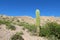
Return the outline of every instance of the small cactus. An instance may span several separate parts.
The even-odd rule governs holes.
[[[39,36],[40,28],[39,29],[40,23],[40,12],[37,8],[36,13],[36,21],[37,31],[36,31],[38,36]]]

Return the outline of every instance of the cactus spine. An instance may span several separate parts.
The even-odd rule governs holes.
[[[37,36],[39,36],[40,28],[39,29],[40,23],[40,12],[37,8],[36,13],[36,25],[37,29],[36,33],[37,31]]]

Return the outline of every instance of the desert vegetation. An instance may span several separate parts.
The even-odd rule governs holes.
[[[9,32],[6,35],[9,34],[11,32],[14,35],[10,36],[10,40],[25,40],[25,38],[26,36],[30,37],[30,40],[31,40],[31,37],[33,39],[34,37],[41,37],[41,38],[36,39],[36,40],[40,40],[40,39],[42,40],[42,39],[45,40],[45,39],[42,38],[43,37],[46,38],[47,40],[60,40],[60,24],[57,22],[55,21],[52,22],[52,21],[50,21],[50,19],[46,21],[45,21],[45,24],[43,25],[42,26],[40,25],[41,23],[40,11],[39,10],[36,10],[36,18],[35,21],[33,20],[32,22],[34,21],[34,24],[31,23],[29,23],[30,21],[26,20],[26,18],[24,16],[25,20],[24,19],[22,21],[18,19],[18,17],[15,18],[14,16],[13,18],[8,17],[6,18],[6,17],[3,18],[3,16],[2,15],[0,20],[0,27],[3,24],[3,25],[6,25],[6,27],[5,28],[3,28],[4,31]],[[1,29],[0,31],[3,30],[0,28]],[[8,19],[10,19],[9,21]],[[28,21],[27,23],[26,21]],[[24,34],[26,34],[25,36]],[[24,36],[22,36],[23,34]],[[30,20],[31,18],[29,19]],[[27,40],[28,38],[26,39]],[[7,19],[7,18],[9,18]],[[16,26],[16,25],[18,25]],[[5,29],[5,28],[7,28]],[[26,21],[25,21],[26,20]],[[44,22],[44,21],[43,22]],[[36,23],[35,22],[36,22]],[[2,26],[3,27],[3,26]],[[27,30],[27,31],[26,31]],[[1,34],[0,34],[1,35]],[[10,34],[11,35],[11,34]],[[42,38],[42,39],[41,39]],[[35,40],[35,39],[34,40]]]
[[[37,32],[36,30],[38,37],[39,35],[39,33],[40,31],[39,32],[40,28],[39,30],[40,24],[40,12],[37,8],[36,13],[36,22]]]
[[[57,22],[54,21],[54,22],[51,22],[50,21],[48,22],[48,21],[45,23],[45,25],[41,26],[39,22],[41,21],[39,20],[39,22],[36,23],[37,25],[34,24],[29,24],[29,23],[23,21],[23,22],[20,21],[18,19],[17,22],[15,22],[15,24],[14,24],[14,22],[11,22],[12,21],[0,20],[0,25],[1,25],[3,24],[6,25],[6,29],[16,30],[16,27],[14,25],[18,25],[18,26],[23,28],[23,30],[26,30],[27,28],[28,32],[30,32],[30,34],[32,34],[32,36],[37,36],[36,31],[37,31],[37,26],[38,26],[39,29],[38,31],[40,32],[38,34],[39,34],[39,37],[44,37],[47,38],[48,40],[60,40],[60,24],[57,23]],[[21,32],[17,32],[15,34],[10,37],[10,40],[24,40],[24,38],[21,35],[23,35],[24,33]],[[39,24],[39,25],[38,25]]]
[[[23,29],[28,29],[28,31],[36,33],[36,28],[37,28],[34,24],[30,24],[25,22],[21,22],[17,25],[22,26],[23,26]]]
[[[23,33],[22,32],[18,32],[12,36],[10,40],[24,40],[21,35],[23,35]]]
[[[60,28],[60,24],[59,24],[55,22],[47,22],[45,25],[40,28],[41,29],[40,32],[40,36],[49,37],[50,37],[50,40],[52,40],[52,37],[54,37],[54,40],[55,40],[59,39],[60,40]],[[56,38],[57,38],[58,39],[56,39]]]

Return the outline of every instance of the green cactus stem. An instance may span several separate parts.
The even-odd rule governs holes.
[[[39,29],[40,23],[40,12],[37,8],[36,13],[36,25],[37,29],[36,33],[37,31],[37,36],[39,36],[40,28]]]

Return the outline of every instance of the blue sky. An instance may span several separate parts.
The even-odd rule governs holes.
[[[41,13],[39,14],[42,16],[60,16],[60,0],[0,0],[0,14],[2,14],[12,16],[30,16],[35,17],[35,10],[38,9],[39,9]]]

